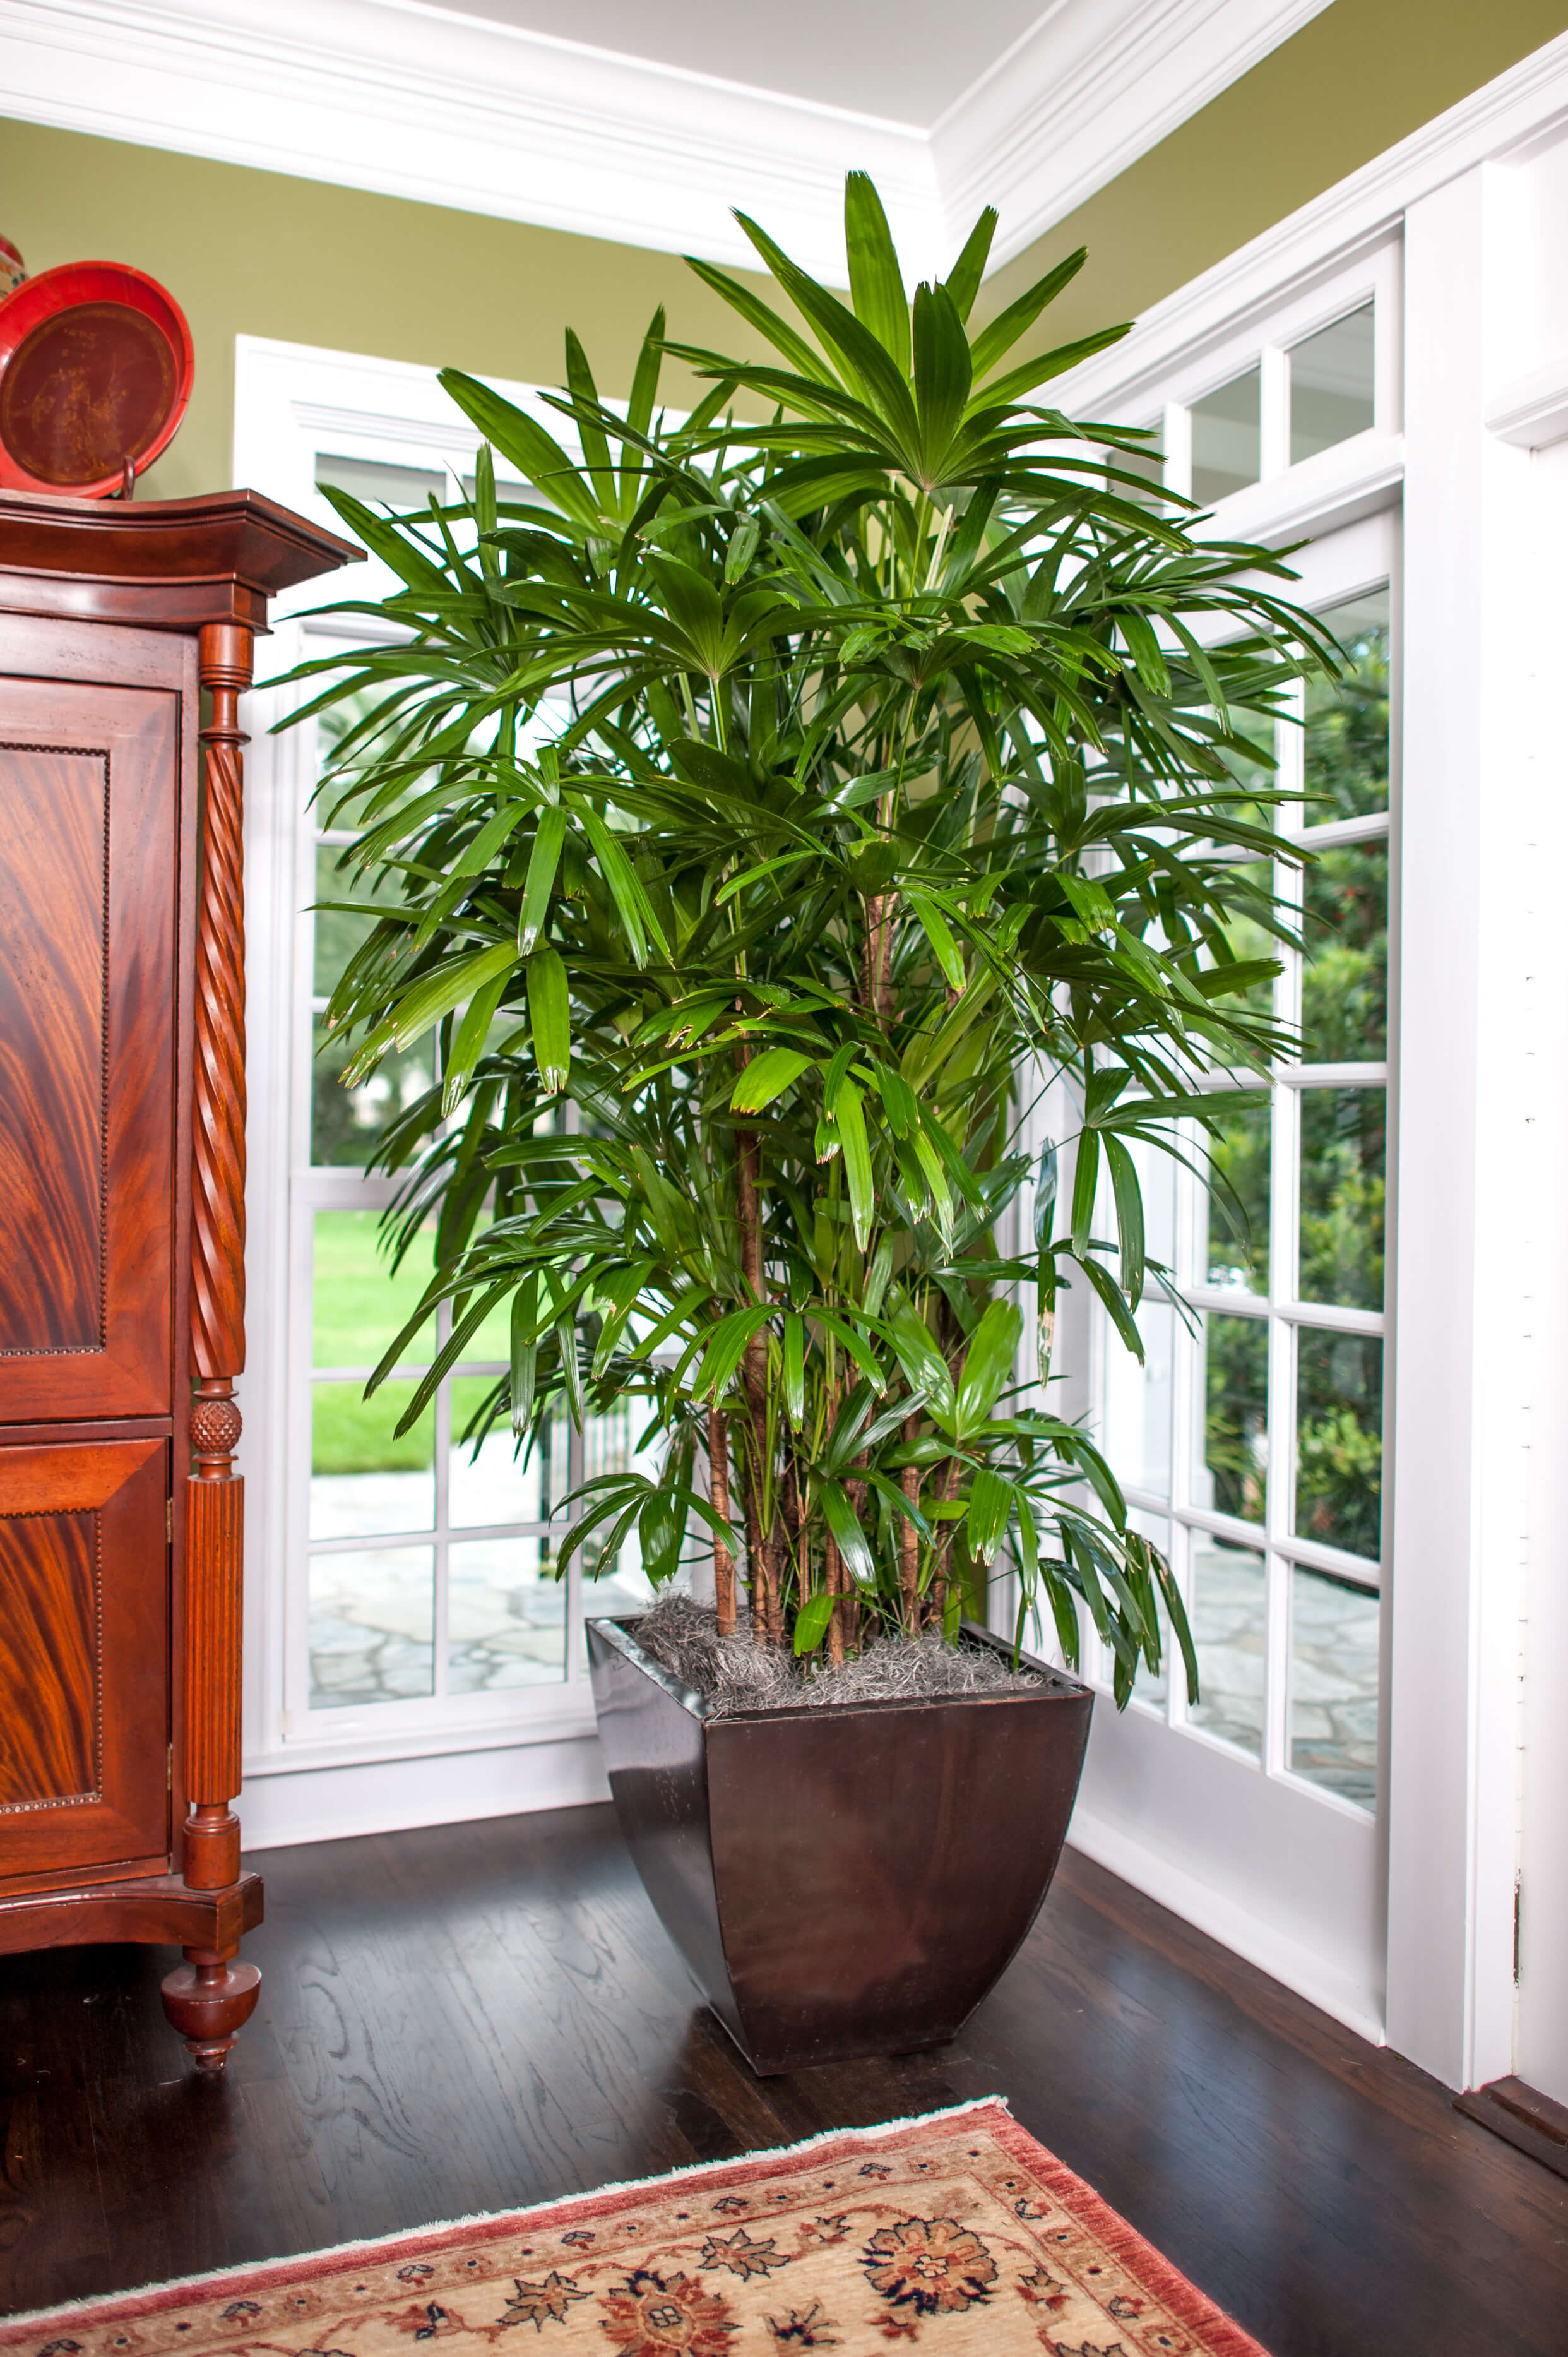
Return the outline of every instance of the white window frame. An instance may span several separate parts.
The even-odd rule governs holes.
[[[1352,1314],[1359,1330],[1383,1330],[1384,1507],[1381,1565],[1379,1797],[1373,1816],[1288,1768],[1289,1562],[1320,1555],[1288,1534],[1288,1465],[1271,1465],[1268,1523],[1261,1532],[1225,1521],[1221,1534],[1264,1555],[1268,1711],[1261,1759],[1185,1719],[1179,1663],[1169,1667],[1166,1706],[1156,1712],[1136,1699],[1119,1721],[1103,1694],[1074,1828],[1079,1844],[1374,2041],[1384,2037],[1388,2017],[1387,1856],[1391,1819],[1390,1663],[1392,1655],[1398,1189],[1399,860],[1390,858],[1390,1066],[1379,1071],[1389,1095],[1385,1311]],[[1089,403],[1092,414],[1122,425],[1161,420],[1171,489],[1187,481],[1189,404],[1256,363],[1260,366],[1262,479],[1217,502],[1201,535],[1281,547],[1308,543],[1291,561],[1301,578],[1285,591],[1306,606],[1324,608],[1386,580],[1390,584],[1396,681],[1400,678],[1404,317],[1402,241],[1387,231],[1331,267],[1316,263],[1294,287],[1258,287],[1253,299]],[[1288,463],[1288,352],[1292,345],[1371,301],[1374,305],[1374,425],[1292,467]],[[1320,1309],[1284,1299],[1279,1268],[1270,1265],[1272,1455],[1294,1448],[1290,1324],[1332,1325]],[[1069,1316],[1062,1344],[1078,1361],[1061,1404],[1095,1421],[1110,1340],[1085,1302]],[[1272,1109],[1271,1170],[1294,1172],[1295,1093],[1286,1067]],[[1391,688],[1391,843],[1400,843],[1401,702]],[[1183,1276],[1191,1280],[1196,1184],[1178,1172],[1177,1211]],[[1282,782],[1300,783],[1302,750],[1298,731],[1281,729]],[[1197,1407],[1175,1402],[1172,1485],[1186,1478],[1173,1460]],[[1196,1832],[1184,1852],[1181,1827],[1226,1824],[1226,1855]],[[1195,1305],[1238,1312],[1239,1301],[1194,1287]],[[1085,1666],[1107,1688],[1110,1664],[1091,1641]],[[1190,1383],[1195,1353],[1177,1345],[1176,1366]],[[1271,1262],[1294,1223],[1272,1227]],[[1189,1598],[1185,1539],[1174,1550]],[[1381,819],[1334,834],[1382,831]],[[1357,1067],[1353,1077],[1371,1083],[1373,1068]]]
[[[1568,1703],[1560,1430],[1568,1350],[1568,1256],[1561,1247],[1568,1025],[1559,880],[1568,867],[1568,800],[1561,792],[1556,700],[1565,605],[1560,555],[1568,409],[1568,305],[1553,259],[1568,232],[1568,38],[1552,42],[1153,308],[1126,340],[1062,381],[1058,397],[1074,414],[1142,425],[1161,415],[1167,388],[1193,395],[1233,373],[1241,351],[1286,339],[1273,322],[1337,280],[1332,307],[1380,248],[1393,254],[1401,315],[1396,414],[1362,436],[1224,503],[1218,526],[1279,546],[1401,502],[1404,558],[1399,1100],[1394,1216],[1398,1268],[1388,1399],[1393,1529],[1386,1666],[1386,2002],[1369,2029],[1454,2087],[1521,2072],[1568,2101],[1568,2011],[1559,1966],[1568,1908],[1568,1806],[1561,1770]],[[1127,1835],[1117,1869],[1309,1996],[1317,1994],[1240,1909],[1201,1885],[1189,1859],[1138,1850],[1137,1813],[1159,1769],[1132,1758],[1116,1796]],[[1239,1864],[1266,1883],[1270,1856]]]
[[[312,1168],[309,1161],[314,931],[317,750],[311,722],[275,737],[269,730],[309,693],[266,685],[329,644],[363,643],[376,629],[344,618],[306,619],[341,597],[375,601],[393,580],[374,560],[279,598],[257,664],[259,689],[249,697],[246,837],[248,913],[248,1224],[246,1824],[250,1840],[307,1838],[325,1828],[352,1832],[604,1795],[582,1632],[584,1600],[578,1565],[568,1566],[564,1676],[503,1692],[447,1695],[438,1670],[431,1696],[328,1708],[309,1708],[308,1588],[312,1367],[311,1286],[314,1217],[319,1210],[384,1210],[398,1182],[347,1166]],[[317,454],[470,472],[480,438],[425,368],[241,336],[236,353],[236,478],[338,531],[341,522],[316,487]],[[499,382],[497,388],[570,444],[566,425],[532,387]],[[437,1528],[448,1474],[444,1415],[436,1432]],[[571,1435],[568,1480],[582,1478],[585,1441]]]
[[[306,1306],[314,1300],[314,1231],[317,1213],[338,1211],[384,1212],[397,1197],[400,1180],[347,1166],[314,1165],[309,1157],[313,1106],[312,1017],[326,1005],[314,989],[315,928],[310,906],[317,899],[317,849],[352,841],[351,830],[321,831],[317,812],[306,806],[296,813],[295,897],[297,910],[292,985],[290,1135],[297,1142],[289,1176],[290,1225],[289,1413],[285,1485],[287,1608],[283,1706],[285,1734],[339,1747],[374,1745],[406,1735],[486,1734],[525,1718],[559,1717],[561,1686],[580,1684],[585,1675],[580,1567],[575,1557],[567,1567],[562,1680],[542,1679],[533,1687],[455,1695],[446,1689],[448,1562],[451,1545],[508,1537],[561,1537],[568,1519],[557,1508],[552,1519],[495,1525],[451,1525],[448,1516],[453,1432],[450,1385],[458,1375],[496,1378],[508,1372],[505,1362],[467,1360],[438,1385],[433,1407],[433,1523],[429,1530],[319,1539],[310,1534],[314,1389],[327,1381],[369,1380],[372,1366],[325,1369],[315,1366]],[[412,1553],[428,1546],[434,1551],[432,1690],[429,1696],[313,1707],[309,1644],[310,1566],[318,1556],[367,1551]],[[566,1479],[569,1490],[582,1481],[585,1467],[584,1436],[569,1426]],[[315,723],[301,725],[307,775],[317,768]],[[301,627],[302,651],[307,658],[336,634]],[[437,1313],[436,1341],[444,1343],[451,1326],[446,1306]],[[413,1363],[396,1372],[415,1380],[424,1370]]]
[[[1287,803],[1281,813],[1279,834],[1315,851],[1372,840],[1389,843],[1389,1059],[1336,1065],[1282,1062],[1274,1067],[1270,1127],[1271,1214],[1267,1290],[1255,1294],[1209,1285],[1201,1261],[1208,1237],[1201,1168],[1205,1136],[1196,1123],[1178,1124],[1176,1141],[1185,1159],[1173,1167],[1176,1290],[1193,1311],[1249,1318],[1268,1329],[1271,1415],[1266,1517],[1259,1525],[1197,1503],[1190,1498],[1203,1405],[1194,1396],[1203,1344],[1177,1329],[1174,1345],[1169,1495],[1125,1482],[1128,1504],[1169,1523],[1173,1569],[1185,1600],[1193,1603],[1187,1534],[1199,1530],[1264,1558],[1267,1626],[1263,1736],[1257,1760],[1188,1716],[1178,1657],[1167,1663],[1166,1700],[1159,1705],[1135,1691],[1132,1706],[1253,1772],[1282,1781],[1325,1806],[1364,1821],[1369,1813],[1291,1768],[1288,1675],[1291,1566],[1342,1577],[1386,1600],[1391,1546],[1391,1340],[1395,1290],[1393,1209],[1397,1201],[1399,908],[1400,537],[1392,513],[1369,518],[1316,543],[1295,561],[1302,577],[1291,595],[1323,612],[1386,585],[1391,603],[1390,795],[1387,812],[1319,824]],[[1305,1301],[1288,1279],[1296,1233],[1300,1097],[1308,1087],[1376,1087],[1385,1090],[1388,1166],[1384,1307],[1374,1311]],[[1292,1533],[1296,1430],[1292,1329],[1369,1335],[1383,1342],[1383,1513],[1380,1559],[1375,1563]],[[1088,1396],[1095,1418],[1123,1348],[1097,1308],[1090,1318]],[[1278,727],[1279,786],[1301,791],[1305,745],[1300,726],[1287,720]],[[1290,1025],[1299,1020],[1301,952],[1285,952],[1286,971],[1274,985],[1274,1017]],[[1089,1657],[1097,1684],[1111,1688],[1111,1663],[1090,1630]],[[1206,1084],[1216,1097],[1249,1084],[1240,1075]]]

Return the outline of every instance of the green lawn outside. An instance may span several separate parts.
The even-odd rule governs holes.
[[[414,1384],[390,1381],[367,1401],[360,1383],[313,1385],[312,1471],[317,1475],[421,1470],[432,1467],[434,1448],[434,1409],[428,1406],[415,1426],[401,1437],[393,1437],[393,1427],[412,1399]]]
[[[324,1366],[373,1366],[413,1310],[432,1272],[430,1236],[424,1232],[395,1272],[379,1244],[379,1213],[328,1211],[315,1215],[314,1364]],[[361,1380],[313,1386],[313,1469],[317,1475],[422,1469],[432,1464],[435,1413],[429,1408],[410,1433],[394,1438],[392,1427],[413,1397],[413,1383],[390,1381],[366,1401]],[[463,1376],[453,1383],[453,1435],[456,1439],[476,1406],[493,1386],[494,1378]],[[474,1358],[505,1361],[510,1347],[505,1310],[489,1319],[470,1348]],[[403,1363],[427,1366],[433,1354],[429,1330],[404,1350]]]

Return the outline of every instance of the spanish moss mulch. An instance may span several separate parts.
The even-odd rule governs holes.
[[[933,1631],[915,1641],[885,1635],[875,1636],[858,1656],[833,1667],[819,1655],[800,1663],[786,1647],[756,1645],[745,1615],[735,1636],[719,1637],[715,1611],[678,1591],[662,1595],[629,1631],[638,1645],[704,1700],[711,1717],[739,1712],[1023,1691],[1039,1686],[1039,1675],[1027,1670],[1014,1674],[1004,1657],[966,1640],[950,1645]]]

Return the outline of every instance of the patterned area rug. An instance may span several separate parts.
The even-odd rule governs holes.
[[[429,2343],[456,2357],[499,2346],[556,2357],[767,2357],[821,2350],[861,2357],[907,2346],[937,2357],[1264,2357],[1266,2353],[992,2100],[914,2120],[852,2132],[505,2215],[487,2216],[0,2322],[0,2348],[53,2357],[416,2357]]]

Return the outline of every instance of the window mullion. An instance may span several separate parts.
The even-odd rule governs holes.
[[[1204,1403],[1198,1372],[1203,1348],[1202,1329],[1193,1336],[1178,1322],[1172,1349],[1172,1427],[1169,1538],[1172,1575],[1190,1617],[1192,1604],[1190,1532],[1179,1511],[1190,1503],[1193,1468],[1199,1445]],[[1189,1166],[1197,1161],[1203,1135],[1195,1122],[1179,1125],[1178,1140],[1182,1157],[1175,1166],[1175,1277],[1177,1292],[1185,1299],[1192,1288],[1197,1264],[1197,1232],[1205,1194]],[[1167,1680],[1167,1719],[1174,1727],[1184,1724],[1187,1708],[1185,1674],[1174,1659]]]
[[[1275,1089],[1272,1103],[1268,1464],[1266,1528],[1269,1543],[1267,1557],[1263,1760],[1272,1773],[1285,1766],[1287,1747],[1290,1573],[1278,1544],[1290,1534],[1294,1491],[1294,1327],[1273,1307],[1292,1290],[1296,1253],[1296,1174],[1299,1099],[1295,1091]]]
[[[284,1734],[307,1715],[312,1705],[310,1524],[315,1437],[315,1219],[308,1195],[293,1174],[309,1163],[312,1118],[312,1043],[316,920],[313,911],[316,849],[309,794],[317,770],[317,723],[303,723],[306,757],[300,760],[293,827],[295,917],[288,1042],[289,1352],[291,1362],[285,1462],[286,1468]]]
[[[1290,378],[1288,352],[1278,346],[1265,345],[1260,354],[1260,479],[1264,481],[1284,472],[1290,462]]]
[[[1289,1753],[1290,1564],[1278,1544],[1291,1533],[1295,1484],[1294,1328],[1278,1310],[1296,1295],[1298,1261],[1300,1094],[1294,1087],[1275,1086],[1271,1103],[1269,1300],[1269,1415],[1266,1516],[1265,1656],[1262,1764],[1269,1774],[1283,1772]],[[1299,793],[1305,784],[1304,693],[1299,684],[1293,694],[1293,711],[1276,726],[1277,781],[1289,792]],[[1302,952],[1281,945],[1282,972],[1274,985],[1276,1019],[1295,1032],[1303,1017]],[[1283,861],[1276,866],[1276,893],[1290,908],[1300,931],[1303,895],[1300,870]],[[1286,803],[1282,812],[1282,832],[1301,833],[1302,806]]]
[[[566,1591],[567,1646],[566,1675],[568,1683],[579,1681],[585,1675],[585,1603],[581,1547],[574,1551],[565,1570]],[[575,1493],[585,1479],[586,1447],[585,1433],[568,1418],[568,1493]],[[556,1536],[564,1526],[564,1521],[557,1523]]]
[[[433,1696],[443,1697],[448,1691],[450,1467],[452,1435],[452,1377],[446,1376],[437,1386],[434,1405],[434,1448],[435,1544],[433,1614]],[[435,1347],[438,1354],[451,1336],[451,1302],[444,1300],[437,1308]]]
[[[1191,473],[1191,429],[1189,411],[1185,404],[1167,404],[1163,412],[1162,444],[1165,456],[1164,480],[1165,488],[1184,497],[1189,496]]]

